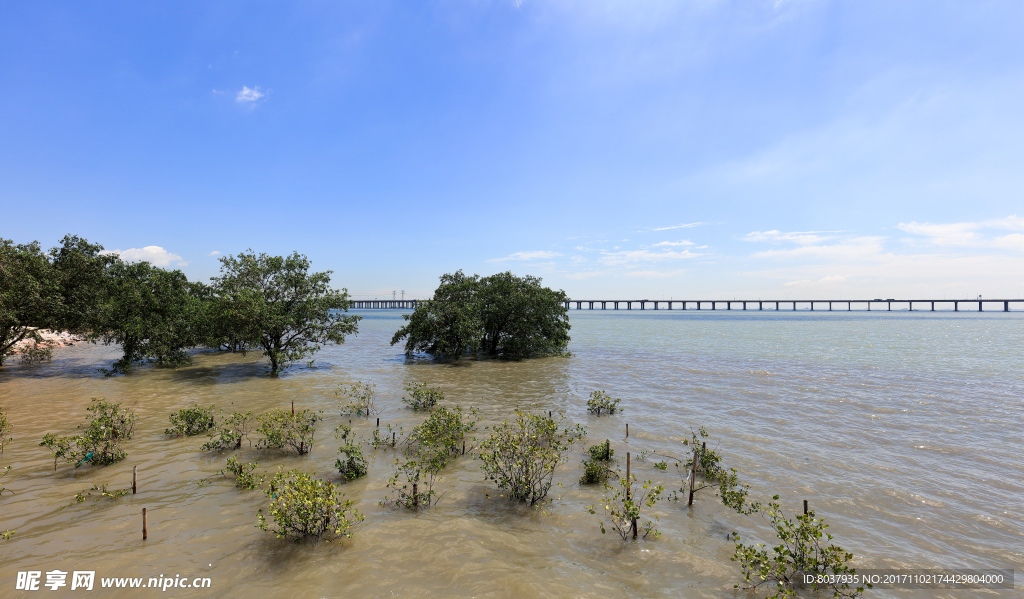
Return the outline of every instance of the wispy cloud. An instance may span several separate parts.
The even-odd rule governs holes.
[[[875,236],[865,236],[847,239],[839,243],[824,245],[805,245],[791,249],[779,250],[770,250],[753,253],[754,258],[807,258],[852,261],[858,260],[862,261],[874,259],[882,254],[884,238]]]
[[[653,247],[674,246],[691,246],[695,245],[694,243],[686,240],[671,242],[673,241],[665,241],[654,244],[653,243]]]
[[[935,246],[948,247],[998,248],[1019,251],[1024,249],[1024,235],[1013,233],[1000,236],[985,235],[985,230],[1024,231],[1024,218],[1012,215],[1004,218],[972,222],[946,223],[921,223],[915,222],[901,223],[896,227],[905,232],[924,238],[924,242]]]
[[[668,226],[658,227],[649,228],[648,230],[653,231],[661,231],[678,229],[691,228],[706,224],[702,222],[696,222],[692,223],[688,223]]]
[[[247,86],[243,86],[242,90],[239,91],[236,97],[236,101],[240,103],[254,103],[265,97],[265,93],[261,91],[259,86],[255,86],[251,88]]]
[[[687,271],[684,269],[675,269],[673,270],[664,271],[650,270],[631,271],[622,274],[622,276],[636,278],[647,278],[662,279],[678,277],[683,275]]]
[[[743,238],[744,241],[757,242],[790,242],[802,245],[820,244],[825,241],[836,238],[833,235],[821,235],[824,234],[832,234],[841,233],[841,231],[817,231],[795,232],[781,232],[777,230],[771,230],[769,231],[757,231],[749,233]]]
[[[208,256],[214,257],[217,256],[221,254],[221,252],[217,251],[213,251],[208,254]]]
[[[828,286],[833,284],[845,282],[849,277],[845,275],[828,275],[816,280],[800,280],[787,282],[782,285],[785,287],[817,287]]]
[[[602,251],[601,262],[607,265],[621,265],[633,263],[670,261],[694,258],[703,254],[691,252],[689,249],[680,251],[673,251],[665,250],[661,251],[639,250],[631,250],[614,252]]]
[[[122,259],[129,262],[133,262],[146,261],[158,267],[170,267],[172,264],[180,267],[187,266],[188,262],[183,261],[180,256],[169,252],[162,247],[153,245],[140,248],[131,248],[123,251],[118,249],[105,251],[101,253],[118,255]]]
[[[497,258],[486,260],[492,263],[513,260],[525,261],[540,260],[545,260],[557,257],[562,255],[561,253],[550,251],[520,251],[501,258]]]

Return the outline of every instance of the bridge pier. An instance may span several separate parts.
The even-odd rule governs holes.
[[[935,303],[933,300],[931,303],[931,311],[935,312]]]
[[[1009,310],[1009,303],[1008,301],[1004,301],[1004,312],[1008,312]]]
[[[978,311],[980,312],[984,311],[982,309],[982,303],[980,300],[978,303]]]

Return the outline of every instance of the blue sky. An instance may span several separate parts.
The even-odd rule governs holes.
[[[180,269],[199,281],[218,274],[217,256],[252,249],[277,255],[299,250],[357,297],[428,296],[443,272],[534,274],[573,297],[634,298],[1024,296],[1024,4],[1017,2],[636,1],[542,0],[373,2],[6,2],[0,10],[0,237],[52,246],[66,233],[75,233],[130,257]]]

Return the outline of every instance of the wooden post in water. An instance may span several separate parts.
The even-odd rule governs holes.
[[[606,439],[605,456],[605,461],[609,461],[610,459],[610,440]]]
[[[376,428],[379,428],[379,425],[380,421],[379,416],[376,420]]]
[[[630,487],[634,485],[630,481],[630,453],[626,451],[626,501],[629,501],[630,497]]]
[[[393,444],[392,442],[393,447],[396,446],[396,432],[393,431]]]
[[[294,400],[292,400],[291,403],[291,413],[294,417],[295,411],[294,404]]]
[[[132,489],[132,493],[135,494],[137,493],[137,466],[133,466],[133,476]]]
[[[147,509],[143,507],[142,511],[143,531],[143,540],[147,540],[148,536]]]
[[[413,507],[418,507],[418,485],[417,483],[413,483]]]
[[[629,426],[627,422],[626,427],[626,436],[628,439],[629,433]]]
[[[803,500],[803,512],[805,516],[808,514],[808,500]]]
[[[552,417],[552,412],[553,411],[549,410],[549,419],[553,418]]]
[[[462,446],[462,453],[464,456],[466,449],[466,442],[464,438]]]
[[[698,456],[698,450],[695,446],[693,459],[691,467],[690,480],[689,491],[688,506],[692,506],[693,499],[695,490],[695,477],[696,467]]]

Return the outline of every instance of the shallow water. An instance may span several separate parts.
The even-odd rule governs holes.
[[[0,505],[0,530],[17,530],[12,540],[0,541],[0,597],[34,595],[14,590],[17,571],[94,570],[98,577],[210,577],[209,590],[168,589],[167,594],[208,597],[271,596],[546,596],[751,597],[731,588],[741,580],[726,533],[737,530],[747,540],[773,541],[763,520],[732,513],[710,496],[698,496],[694,510],[667,501],[658,506],[660,539],[625,544],[613,533],[603,535],[585,506],[600,503],[601,487],[579,487],[580,451],[557,473],[553,501],[539,510],[508,504],[483,480],[477,459],[461,458],[446,469],[438,505],[415,513],[378,507],[395,453],[367,447],[371,475],[343,487],[366,518],[343,543],[295,546],[256,529],[256,513],[267,501],[258,491],[240,491],[218,473],[227,456],[198,451],[206,437],[166,438],[167,414],[195,403],[258,412],[291,404],[325,410],[314,451],[303,457],[243,447],[239,459],[334,477],[337,443],[329,432],[348,419],[339,415],[338,383],[374,380],[382,422],[410,429],[424,418],[401,406],[403,387],[414,380],[442,388],[448,403],[479,410],[481,428],[510,416],[514,408],[561,411],[588,429],[587,445],[609,439],[619,455],[632,452],[634,473],[676,489],[681,484],[672,467],[664,473],[635,457],[644,451],[680,456],[691,429],[703,425],[758,501],[780,493],[783,505],[795,514],[806,498],[842,546],[856,554],[857,568],[1010,568],[1024,564],[1024,443],[1019,430],[1024,417],[1024,313],[811,313],[572,311],[572,356],[513,363],[474,359],[450,365],[407,359],[387,342],[402,320],[398,311],[364,311],[359,335],[319,353],[312,369],[302,364],[278,379],[267,378],[261,357],[201,352],[192,367],[174,371],[146,367],[124,377],[106,378],[96,371],[118,357],[115,348],[87,345],[58,349],[54,361],[40,365],[9,363],[0,370],[0,403],[14,425],[14,440],[0,457],[0,466],[13,465]],[[38,442],[46,432],[72,434],[92,396],[134,405],[139,419],[126,461],[105,467],[58,465]],[[129,487],[133,465],[139,467],[139,495],[64,507],[92,484]],[[584,402],[595,388],[622,398],[623,416],[588,417]],[[869,596],[1011,596],[1019,591],[900,591],[875,589]],[[375,421],[356,418],[355,431],[366,438]],[[141,541],[141,510],[149,512],[149,539]],[[102,590],[102,596],[134,596],[140,590]],[[66,588],[52,596],[79,594]]]

